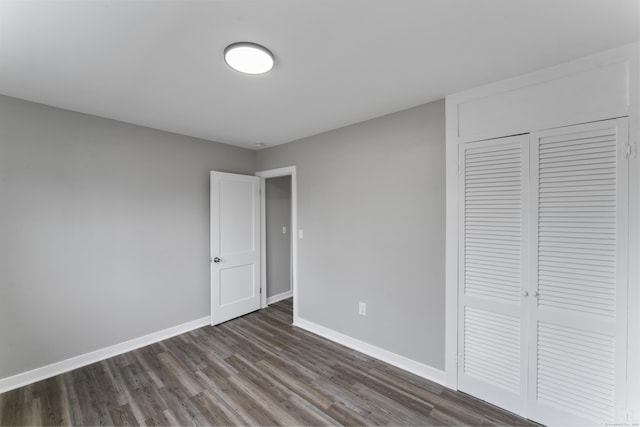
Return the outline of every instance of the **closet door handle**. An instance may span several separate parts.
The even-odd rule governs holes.
[[[213,258],[213,262],[216,263],[218,263],[222,260],[218,257],[214,257],[216,258]]]
[[[529,292],[525,290],[523,292],[523,296],[526,297],[530,296],[529,295]]]

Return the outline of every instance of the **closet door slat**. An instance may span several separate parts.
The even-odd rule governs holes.
[[[624,399],[626,339],[627,199],[627,162],[623,154],[628,132],[627,119],[616,119],[549,130],[531,134],[531,262],[536,298],[532,300],[528,336],[530,341],[527,410],[530,417],[548,424],[603,424],[619,418],[619,411]]]
[[[526,399],[526,352],[523,343],[526,320],[522,305],[523,284],[526,279],[526,219],[528,175],[528,135],[476,142],[463,145],[461,153],[461,204],[460,227],[461,231],[459,321],[459,340],[460,358],[458,387],[462,390],[517,413],[524,414]]]

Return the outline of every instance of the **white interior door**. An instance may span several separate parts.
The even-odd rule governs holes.
[[[601,425],[624,421],[626,369],[628,202],[628,162],[625,151],[628,135],[628,120],[624,118],[548,130],[532,134],[532,221],[532,262],[538,267],[533,270],[535,297],[531,305],[528,407],[530,418],[550,425]]]
[[[527,237],[528,167],[529,161],[528,134],[512,137],[462,144],[460,150],[460,242],[458,332],[458,388],[487,401],[522,415],[526,409],[526,335],[528,282],[527,261]]]
[[[210,242],[211,270],[211,324],[215,325],[259,309],[260,303],[260,185],[259,177],[218,172],[210,172],[211,208]]]

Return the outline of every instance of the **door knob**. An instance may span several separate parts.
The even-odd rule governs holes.
[[[218,263],[222,260],[218,257],[214,257],[216,258],[213,258],[213,262],[216,263]]]
[[[529,295],[529,292],[525,290],[524,292],[523,290],[523,296],[526,297]]]

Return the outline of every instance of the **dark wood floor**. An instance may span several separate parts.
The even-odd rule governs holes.
[[[528,421],[463,394],[446,388],[291,326],[292,302],[288,300],[274,304],[266,309],[215,327],[205,327],[180,336],[0,395],[0,425],[361,425],[532,425]]]

